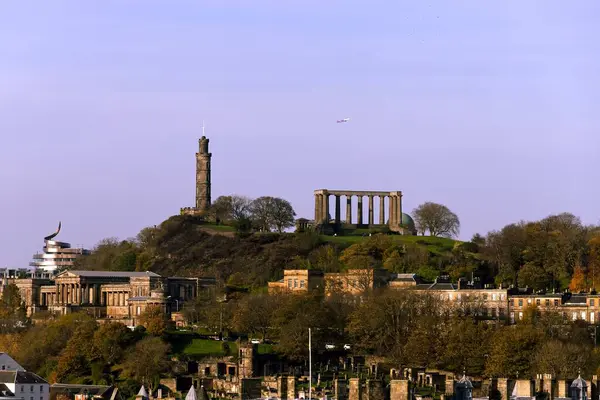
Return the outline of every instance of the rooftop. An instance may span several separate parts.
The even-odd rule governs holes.
[[[153,272],[148,271],[142,272],[118,271],[93,271],[71,270],[67,270],[56,276],[59,277],[64,274],[71,274],[82,277],[123,277],[127,278],[144,277],[159,277],[161,276]]]
[[[0,383],[9,383],[32,384],[47,384],[49,383],[36,374],[32,372],[26,371],[0,371]]]

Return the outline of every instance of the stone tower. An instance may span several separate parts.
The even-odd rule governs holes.
[[[196,155],[196,202],[195,207],[197,212],[204,213],[210,208],[211,202],[211,158],[212,154],[209,151],[209,139],[203,136],[199,140],[199,151]]]

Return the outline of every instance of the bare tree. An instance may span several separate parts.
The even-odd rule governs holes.
[[[458,216],[450,210],[444,205],[431,202],[425,202],[416,208],[413,212],[415,219],[417,230],[424,235],[428,230],[431,236],[437,236],[452,237],[458,235],[460,228],[460,222]]]

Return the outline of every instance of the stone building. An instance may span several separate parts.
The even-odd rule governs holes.
[[[15,284],[19,289],[29,315],[44,310],[62,314],[78,311],[87,311],[101,319],[117,319],[126,324],[136,326],[138,318],[148,306],[160,306],[169,316],[172,309],[178,310],[181,303],[193,300],[197,297],[199,291],[215,285],[215,278],[198,278],[164,277],[152,272],[96,271],[65,271],[49,279],[23,278],[4,279],[0,291],[8,284]]]
[[[209,152],[209,139],[203,135],[199,140],[199,150],[196,154],[196,185],[195,206],[183,208],[181,210],[181,214],[188,215],[194,215],[205,216],[211,205],[211,163],[212,153]]]

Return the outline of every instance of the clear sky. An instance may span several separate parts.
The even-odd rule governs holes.
[[[587,223],[598,223],[600,128],[600,1],[481,1],[275,0],[233,1],[19,0],[0,3],[0,266],[25,266],[62,219],[64,229],[57,239],[91,247],[104,237],[127,238],[194,203],[195,153],[204,119],[213,155],[213,196],[234,193],[255,197],[272,194],[290,200],[299,216],[313,218],[313,189],[403,190],[405,212],[425,201],[442,202],[459,215],[462,223],[461,238],[469,239],[474,232],[485,233],[521,219],[532,220],[563,211],[573,212]],[[348,124],[335,124],[335,120],[351,116]]]

